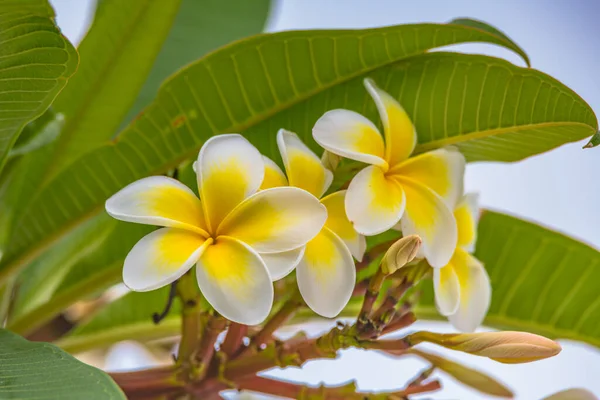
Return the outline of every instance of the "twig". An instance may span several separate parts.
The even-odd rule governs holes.
[[[423,382],[431,376],[435,369],[435,366],[431,365],[431,366],[423,370],[416,376],[410,381],[408,382],[407,387],[408,388],[416,386],[420,386]]]
[[[357,331],[363,331],[370,322],[370,315],[374,304],[379,294],[381,287],[386,276],[379,268],[378,270],[369,281],[369,285],[366,291],[361,309],[357,318],[356,327]]]
[[[224,341],[219,349],[229,358],[230,358],[237,354],[241,347],[243,343],[243,339],[248,333],[248,326],[241,324],[232,322],[229,327]]]
[[[207,322],[197,351],[195,357],[196,364],[199,365],[199,369],[195,375],[193,380],[201,380],[206,376],[215,351],[215,344],[219,334],[223,331],[226,326],[227,321],[221,316],[210,315]]]
[[[390,333],[407,327],[413,324],[416,320],[415,314],[411,312],[407,312],[402,314],[398,313],[384,326],[380,334],[382,335]]]
[[[157,313],[155,312],[152,316],[153,321],[155,324],[159,324],[168,314],[170,311],[172,307],[173,301],[176,295],[176,291],[177,281],[175,281],[171,283],[170,289],[167,301],[165,307],[161,313]]]
[[[261,377],[257,376],[243,378],[239,383],[239,388],[242,389],[301,400],[315,399],[324,400],[372,400],[395,399],[403,399],[410,395],[438,390],[441,386],[439,382],[435,381],[422,385],[411,386],[399,391],[383,393],[363,392],[357,392],[355,383],[351,382],[344,385],[332,387],[323,386],[315,387],[310,387],[300,384]]]

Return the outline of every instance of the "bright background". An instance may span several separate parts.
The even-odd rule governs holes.
[[[470,0],[417,0],[278,0],[267,29],[271,31],[324,28],[361,28],[419,22],[445,22],[457,17],[470,17],[483,20],[503,30],[529,53],[533,67],[558,79],[578,93],[600,114],[600,82],[598,71],[600,63],[600,23],[600,0]],[[471,164],[467,167],[466,190],[479,192],[482,205],[542,223],[600,248],[600,182],[595,175],[600,169],[600,149],[582,150],[583,142],[567,145],[545,154],[512,164],[489,163]],[[511,366],[456,353],[450,353],[451,357],[488,372],[514,389],[518,399],[538,399],[566,388],[583,387],[600,396],[600,350],[587,345],[563,341],[563,352],[556,357],[532,364]],[[399,388],[426,364],[408,358],[401,363],[392,359],[358,350],[343,351],[339,360],[308,362],[304,368],[273,372],[275,376],[316,384],[323,382],[337,384],[356,378],[361,390],[379,390]],[[51,0],[57,13],[58,24],[74,44],[79,42],[85,33],[93,7],[93,0]],[[135,367],[149,360],[142,351],[124,343],[109,356],[107,368]],[[451,378],[443,376],[444,391],[423,397],[438,399],[473,399],[486,398],[455,383]],[[503,57],[518,65],[524,65],[519,58],[506,50],[487,45],[459,45],[452,49]],[[414,328],[451,332],[450,325],[439,323],[416,323]],[[315,334],[329,326],[321,324],[308,327]]]

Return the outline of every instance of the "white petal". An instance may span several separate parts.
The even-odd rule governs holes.
[[[329,318],[337,316],[347,304],[353,292],[356,278],[356,270],[352,256],[342,240],[329,229],[325,227],[312,241],[307,244],[304,256],[297,268],[296,273],[297,280],[300,291],[307,305],[319,315]]]
[[[478,195],[473,193],[465,195],[459,202],[453,213],[457,223],[458,241],[458,246],[469,252],[474,251],[477,234],[477,225],[479,216],[478,201]]]
[[[263,157],[253,145],[243,137],[237,134],[216,135],[205,142],[200,151],[196,166],[201,197],[208,228],[214,232],[225,216],[245,199],[256,192],[259,188],[264,178],[264,164]]]
[[[390,173],[401,175],[417,182],[431,189],[443,199],[448,207],[453,210],[463,193],[463,185],[465,170],[465,158],[456,148],[448,147],[447,148],[439,149],[418,155],[409,159],[401,164],[390,169]]]
[[[331,230],[342,239],[353,255],[360,262],[366,249],[366,240],[364,236],[358,233],[346,215],[345,204],[345,198],[347,191],[343,190],[331,194],[321,199],[321,203],[327,208],[328,216],[325,226]]]
[[[405,196],[402,186],[394,180],[386,178],[383,170],[376,166],[368,166],[357,174],[350,183],[345,199],[346,214],[357,232],[369,236],[381,233],[391,228],[398,223],[404,211],[406,202]]]
[[[454,216],[441,197],[427,187],[415,181],[407,179],[400,180],[406,196],[406,209],[402,219],[402,231],[404,235],[417,234],[423,239],[421,248],[431,267],[439,268],[447,264],[452,256],[457,245],[457,228]]]
[[[192,190],[177,180],[163,176],[151,176],[134,182],[122,189],[107,200],[105,206],[107,213],[116,219],[128,222],[179,228],[191,230],[207,236],[201,203]]]
[[[376,127],[372,122],[363,116],[355,112],[342,109],[335,109],[327,112],[318,120],[313,128],[313,137],[317,143],[323,147],[324,149],[340,156],[370,164],[382,166],[387,169],[387,163],[384,159],[384,146],[383,139]]]
[[[268,316],[272,306],[274,293],[272,282],[264,262],[258,253],[244,243],[231,238],[221,236],[211,245],[207,247],[197,264],[196,271],[198,284],[203,295],[216,311],[231,321],[247,325],[258,325]]]
[[[333,179],[333,173],[324,167],[319,157],[307,147],[295,133],[280,129],[277,135],[277,143],[284,163],[290,186],[298,187],[309,192],[318,198],[322,196],[329,187]]]
[[[274,161],[267,157],[263,155],[263,159],[265,167],[264,178],[259,189],[263,190],[275,187],[288,186],[288,182],[286,177],[284,173]]]
[[[477,327],[481,325],[489,308],[491,297],[491,286],[488,274],[481,262],[469,254],[461,250],[458,250],[452,261],[460,286],[460,302],[456,313],[448,317],[453,326],[464,332],[473,332]]]
[[[131,290],[143,292],[153,290],[169,284],[176,280],[189,270],[197,261],[206,247],[212,240],[206,240],[198,234],[186,230],[171,228],[163,228],[152,232],[141,239],[136,244],[128,254],[124,262],[123,273],[123,281]]]
[[[266,265],[272,280],[276,281],[283,278],[293,271],[300,261],[304,253],[305,247],[303,246],[300,248],[284,252],[276,253],[261,253],[260,255]]]
[[[234,237],[251,246],[260,253],[276,253],[296,249],[304,245],[320,231],[327,217],[327,210],[315,197],[305,190],[293,187],[279,187],[264,190],[257,193],[246,200],[230,213],[219,228],[218,235],[222,235]]]
[[[433,271],[433,277],[435,297],[437,309],[442,315],[447,316],[455,313],[458,308],[460,299],[460,288],[458,278],[451,264],[441,268],[435,268]]]
[[[412,154],[417,142],[417,136],[416,131],[409,117],[398,101],[387,93],[376,86],[373,80],[368,78],[364,80],[365,87],[375,102],[379,112],[384,127],[385,141],[386,160],[391,167],[407,159]]]

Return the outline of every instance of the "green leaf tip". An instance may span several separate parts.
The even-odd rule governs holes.
[[[583,146],[583,149],[586,149],[595,147],[599,145],[600,143],[600,131],[597,131],[590,139],[587,144]]]
[[[527,67],[531,67],[531,63],[529,57],[525,51],[519,46],[509,37],[505,33],[498,29],[482,21],[470,18],[457,18],[450,21],[449,20],[449,24],[460,25],[469,27],[481,30],[493,35],[505,42],[505,45],[519,55],[526,63]]]

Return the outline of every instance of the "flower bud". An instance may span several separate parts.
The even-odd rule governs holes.
[[[424,341],[437,344],[447,348],[489,358],[502,363],[525,363],[539,360],[557,355],[561,350],[561,346],[556,342],[542,336],[524,332],[508,331],[504,332],[491,332],[467,334],[440,334],[429,332],[417,332],[409,336],[410,344],[416,344]]]
[[[417,254],[422,242],[418,235],[409,235],[398,240],[388,249],[383,258],[381,264],[381,269],[384,274],[388,275],[392,274],[405,265],[413,260]]]

